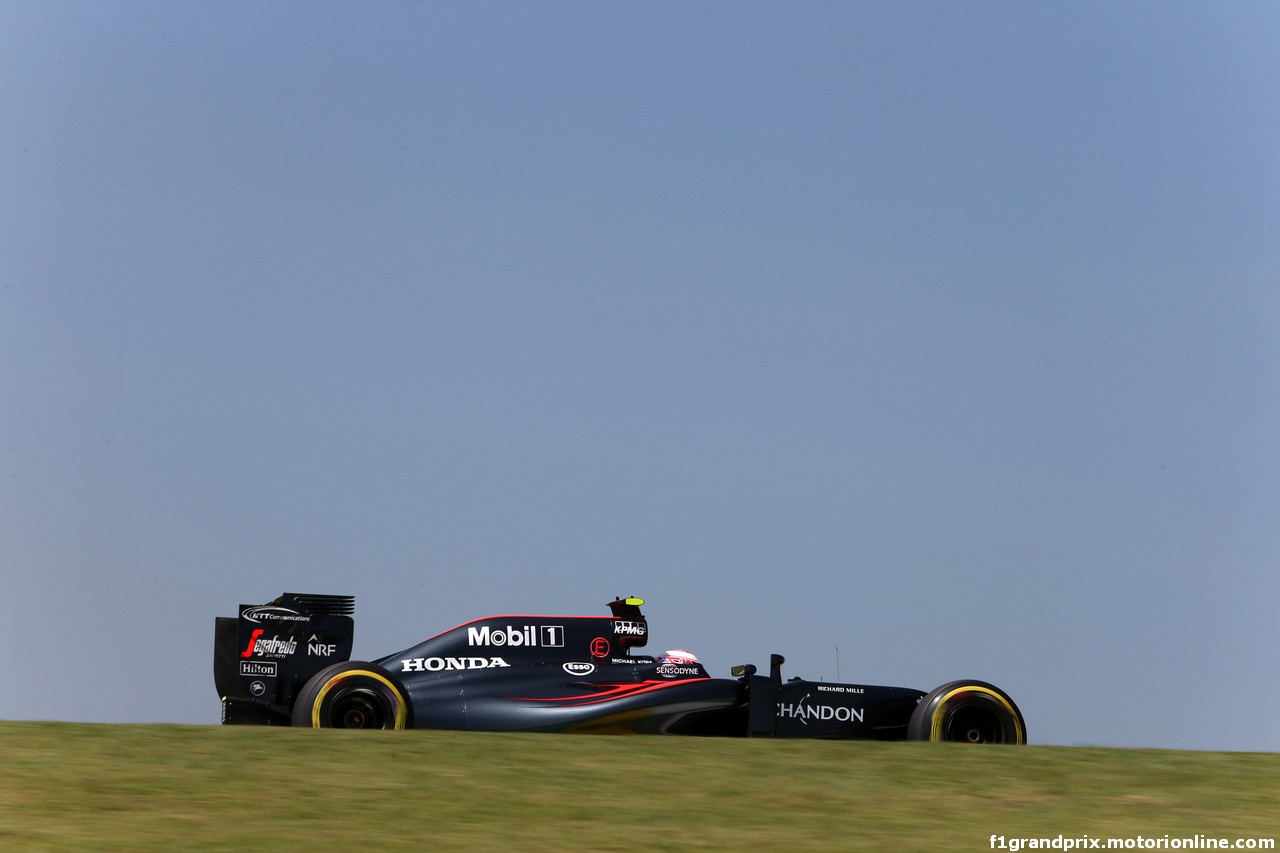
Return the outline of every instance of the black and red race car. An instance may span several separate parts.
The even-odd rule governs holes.
[[[951,681],[929,692],[906,688],[781,678],[782,657],[772,654],[767,676],[750,664],[733,668],[733,678],[713,678],[694,655],[677,649],[653,657],[635,652],[648,643],[649,628],[638,598],[614,599],[608,616],[493,616],[467,622],[397,652],[369,662],[350,660],[354,631],[354,597],[286,593],[264,605],[241,605],[238,616],[215,619],[214,676],[222,703],[222,723],[380,729],[423,728],[470,730],[677,734],[722,736],[944,741],[1026,744],[1026,722],[1011,697],[985,681]]]

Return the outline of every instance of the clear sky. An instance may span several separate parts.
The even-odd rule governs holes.
[[[900,3],[41,3],[0,3],[0,719],[216,723],[212,620],[289,590],[357,596],[356,657],[380,657],[469,618],[496,613],[603,614],[614,595],[645,596],[654,648],[689,648],[717,674],[783,652],[789,675],[928,689],[960,676],[997,682],[1021,704],[1033,743],[1280,751],[1277,609],[1280,587],[1280,5],[1268,2]]]

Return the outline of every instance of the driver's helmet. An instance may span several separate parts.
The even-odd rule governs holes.
[[[661,656],[656,659],[656,663],[661,664],[684,665],[695,665],[700,664],[699,659],[692,653],[688,651],[679,649],[675,650],[668,650]]]

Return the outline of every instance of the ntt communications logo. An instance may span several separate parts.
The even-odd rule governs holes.
[[[301,614],[292,609],[278,606],[265,605],[247,608],[242,611],[242,617],[251,622],[310,622],[310,616]]]

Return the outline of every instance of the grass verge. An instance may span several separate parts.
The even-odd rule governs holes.
[[[225,727],[0,723],[0,849],[25,850],[499,850],[730,850],[746,847],[795,850],[988,850],[991,836],[1105,838],[1268,837],[1280,833],[1280,755],[1047,747],[975,747],[910,743],[830,742],[438,732],[361,732]]]

